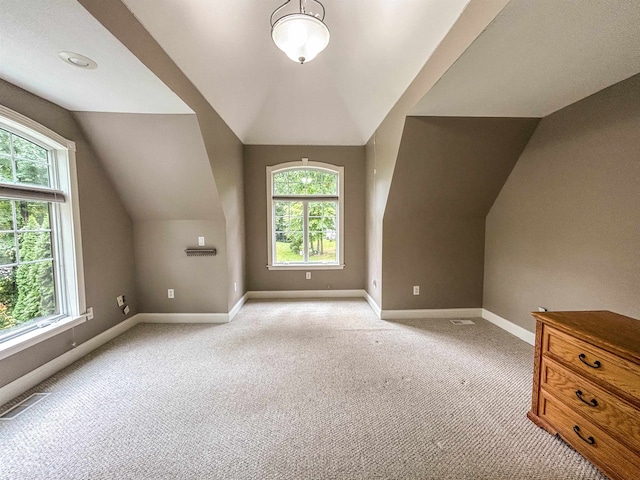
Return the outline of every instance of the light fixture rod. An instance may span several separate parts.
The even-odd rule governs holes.
[[[274,17],[276,14],[290,3],[291,3],[291,0],[287,0],[281,5],[271,14],[270,19],[270,24],[272,28],[275,24]],[[305,8],[306,0],[299,0],[299,13],[310,15],[312,14],[307,13]],[[311,0],[321,6],[322,12],[321,16],[319,19],[320,21],[324,21],[326,11],[324,5],[320,1],[316,0]]]

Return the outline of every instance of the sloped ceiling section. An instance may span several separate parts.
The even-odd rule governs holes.
[[[232,1],[174,0],[123,0],[124,3],[245,144],[363,145],[403,93],[464,10],[470,0],[416,0],[386,1],[355,0],[325,2],[326,14],[325,20],[332,34],[330,45],[314,60],[304,65],[294,63],[275,47],[270,37],[269,17],[283,0],[236,0]],[[298,1],[293,0],[290,6],[297,7]]]
[[[79,112],[74,114],[102,161],[133,220],[224,220],[221,204],[196,115],[123,114]]]
[[[512,0],[453,66],[411,111],[411,115],[445,116],[510,117],[543,117],[592,94],[640,72],[640,2],[624,0],[561,1],[556,0]]]
[[[192,113],[191,109],[181,100],[75,0],[21,0],[2,2],[0,21],[0,77],[20,87],[71,111],[127,112],[134,113]],[[65,63],[57,56],[60,51],[69,51],[86,55],[98,63],[98,69],[84,70]]]

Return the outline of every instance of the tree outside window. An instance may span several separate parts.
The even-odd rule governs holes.
[[[272,265],[335,265],[340,263],[340,211],[341,169],[328,165],[323,168],[316,166],[275,167],[270,171],[271,211],[271,245]]]
[[[10,132],[0,129],[0,183],[7,185],[18,185],[24,187],[25,199],[0,198],[0,334],[40,318],[54,314],[57,312],[52,234],[51,203],[29,199],[29,186],[41,188],[51,187],[50,161],[47,149]]]

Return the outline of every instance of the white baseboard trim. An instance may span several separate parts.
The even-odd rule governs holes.
[[[535,333],[521,327],[508,320],[505,319],[485,309],[482,309],[482,318],[492,323],[515,336],[528,343],[531,345],[535,345]]]
[[[182,324],[186,323],[195,324],[208,324],[229,323],[229,314],[225,313],[140,313],[136,316],[139,317],[138,323],[174,324]]]
[[[244,304],[245,304],[249,297],[249,293],[247,292],[242,296],[230,311],[228,315],[228,320],[229,322],[233,320]]]
[[[347,290],[334,290],[328,289],[326,290],[300,290],[278,291],[251,291],[247,292],[248,298],[253,299],[269,299],[314,298],[365,298],[365,291],[361,289]]]
[[[139,314],[133,316],[98,335],[77,346],[77,347],[65,353],[6,385],[0,388],[0,405],[7,403],[20,395],[86,355],[111,340],[125,332],[139,323]]]
[[[453,309],[422,309],[400,310],[381,310],[381,319],[386,320],[413,319],[462,318],[477,318],[482,316],[482,308],[455,308]]]
[[[365,294],[365,298],[372,309],[376,315],[378,319],[381,319],[382,310],[381,309],[375,301],[369,294],[369,293],[365,291],[364,294]]]

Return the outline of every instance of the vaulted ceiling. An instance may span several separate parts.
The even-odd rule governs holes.
[[[362,145],[366,142],[425,63],[468,4],[470,0],[325,0],[326,22],[333,34],[328,48],[305,66],[292,62],[275,47],[270,38],[269,16],[281,0],[122,0],[125,4],[245,144]],[[511,0],[493,22],[414,108],[412,115],[541,117],[640,71],[640,3],[627,0],[560,1],[556,0]],[[192,113],[189,108],[75,0],[4,0],[0,20],[0,77],[73,111],[166,114]],[[81,70],[59,61],[58,52],[65,50],[84,54],[99,63],[97,70]]]

